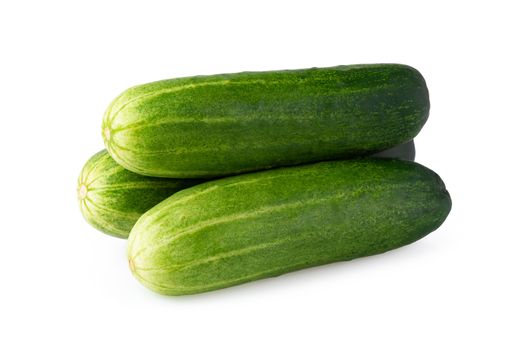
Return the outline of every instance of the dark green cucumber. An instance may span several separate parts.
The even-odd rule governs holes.
[[[84,217],[92,226],[110,235],[122,238],[127,238],[132,227],[141,215],[155,205],[178,191],[201,182],[196,180],[167,179],[147,177],[130,172],[116,163],[106,151],[101,151],[90,158],[83,168],[78,180],[77,194],[81,210]]]
[[[428,91],[424,79],[418,71],[405,65],[389,64],[375,64],[296,70],[240,73],[182,78],[160,81],[131,88],[115,99],[108,108],[103,121],[102,132],[106,147],[116,161],[133,172],[151,176],[186,178],[208,178],[317,161],[367,155],[407,142],[416,136],[427,119],[429,111]]]
[[[207,182],[175,194],[144,214],[133,228],[128,243],[128,255],[130,267],[134,275],[147,287],[162,294],[173,295],[200,293],[277,275],[304,268],[381,253],[416,241],[439,227],[447,216],[451,208],[451,200],[443,182],[434,172],[416,163],[398,160],[366,158],[357,160],[335,161],[251,173]]]

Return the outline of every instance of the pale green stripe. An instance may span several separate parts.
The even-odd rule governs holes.
[[[97,203],[87,196],[86,195],[86,200],[88,201],[95,207],[102,211],[106,211],[114,213],[119,215],[125,218],[127,218],[131,220],[135,220],[142,214],[140,213],[133,213],[125,212],[107,207],[98,203]]]
[[[136,182],[122,183],[111,185],[100,186],[93,188],[89,189],[90,193],[105,190],[109,190],[109,191],[113,190],[130,189],[154,189],[165,188],[169,189],[172,188],[174,189],[179,187],[182,185],[178,182],[149,182],[148,183],[146,179],[144,182]]]
[[[115,225],[110,221],[104,220],[98,216],[92,214],[93,215],[89,218],[100,225],[102,230],[110,232],[113,234],[122,235],[124,236],[129,234],[130,233],[124,230],[123,230]],[[88,208],[87,203],[86,204],[86,208]],[[92,212],[88,209],[91,214]]]
[[[225,85],[230,82],[227,80],[223,80],[219,81],[207,82],[197,83],[193,83],[175,86],[158,90],[140,95],[130,99],[121,106],[115,112],[111,111],[114,117],[110,119],[109,126],[112,124],[117,114],[130,104],[149,98],[158,96],[166,93],[175,92],[198,87],[214,85]]]
[[[101,175],[101,176],[94,177],[86,186],[88,190],[91,190],[90,186],[95,183],[95,182],[101,178],[106,179],[110,176],[114,175],[122,171],[123,171],[127,170],[123,167],[117,164],[115,164],[114,169],[113,169],[102,174]]]
[[[111,129],[112,135],[122,131],[139,130],[143,128],[159,126],[171,124],[194,123],[218,123],[235,122],[239,120],[239,117],[225,117],[203,118],[196,118],[185,116],[186,120],[179,117],[176,121],[172,120],[161,120],[154,122],[142,121],[117,128]],[[174,118],[170,115],[166,115],[161,118]]]
[[[253,217],[270,214],[287,209],[303,206],[314,205],[350,196],[352,194],[344,193],[342,194],[334,194],[324,197],[308,200],[298,199],[285,204],[262,207],[234,214],[203,221],[197,224],[190,226],[183,230],[178,231],[175,235],[170,235],[165,239],[159,239],[155,245],[156,246],[149,246],[150,249],[159,249],[171,244],[185,236],[193,234],[201,230],[215,225],[248,219]],[[137,257],[139,253],[134,256]]]
[[[176,200],[170,201],[167,206],[162,209],[164,210],[169,210],[175,206],[179,204],[185,203],[196,198],[197,197],[207,193],[212,192],[218,189],[222,189],[230,187],[237,187],[241,185],[251,184],[263,181],[267,181],[283,177],[289,177],[293,175],[285,171],[284,173],[272,176],[260,177],[252,178],[244,180],[239,181],[235,181],[228,184],[215,185],[211,185],[207,188],[203,190],[194,190],[192,194],[183,196],[185,197]]]
[[[84,183],[87,186],[86,182],[89,181],[92,174],[96,173],[100,166],[107,165],[107,157],[111,157],[110,156],[107,152],[105,154],[101,154],[95,161],[95,164],[91,158],[88,162],[87,165],[89,165],[87,171],[84,181]]]
[[[250,246],[238,249],[223,253],[221,253],[208,257],[196,260],[188,263],[182,264],[174,264],[168,268],[164,267],[148,268],[137,268],[137,265],[134,266],[137,270],[146,271],[163,271],[161,272],[179,271],[200,265],[233,257],[244,255],[244,254],[267,248],[273,247],[282,243],[288,243],[301,240],[303,237],[299,237],[295,239],[279,239],[275,241],[262,243],[257,245]]]
[[[174,86],[143,94],[130,99],[122,104],[116,111],[110,110],[109,114],[112,114],[112,118],[108,118],[108,125],[110,128],[115,119],[117,114],[121,112],[126,107],[133,103],[137,102],[163,94],[191,89],[205,86],[224,85],[234,84],[237,85],[253,85],[257,84],[266,85],[270,84],[275,85],[290,85],[290,81],[286,79],[277,79],[273,75],[272,80],[259,79],[238,81],[226,80],[212,81],[196,83],[182,83],[183,85]],[[294,82],[297,85],[304,84],[311,81],[326,81],[325,77],[316,78],[307,76],[298,81]],[[348,86],[340,91],[366,91],[377,88],[376,86],[370,87],[358,87]],[[287,72],[283,72],[283,78],[287,75],[294,72],[294,70]],[[243,73],[233,73],[234,76]],[[387,84],[379,87],[383,88],[389,84]],[[214,78],[213,75],[208,78]],[[254,72],[257,73],[265,73],[263,72]]]

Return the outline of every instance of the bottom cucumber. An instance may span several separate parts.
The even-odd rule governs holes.
[[[451,199],[440,177],[429,169],[416,163],[398,160],[369,158],[356,160],[325,162],[247,174],[206,182],[175,194],[144,214],[132,229],[128,245],[129,265],[134,275],[147,287],[161,294],[174,295],[194,294],[214,290],[309,267],[381,253],[414,242],[436,229],[443,223],[451,208]]]
[[[202,182],[202,180],[185,180],[147,177],[130,172],[115,162],[104,149],[91,157],[84,166],[78,179],[77,194],[81,211],[85,219],[93,226],[104,233],[121,238],[127,238],[132,227],[142,214],[166,198],[178,191]]]

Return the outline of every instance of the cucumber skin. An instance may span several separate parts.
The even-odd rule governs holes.
[[[263,278],[275,276],[299,269],[381,253],[416,241],[439,227],[447,216],[451,208],[451,200],[443,182],[434,172],[416,163],[398,160],[369,158],[355,160],[326,162],[241,175],[207,182],[175,194],[143,215],[132,230],[128,242],[128,258],[131,271],[140,282],[152,290],[165,295],[180,295],[206,292]]]
[[[109,235],[121,238],[127,238],[132,227],[142,214],[160,202],[178,191],[201,182],[197,180],[155,178],[147,177],[130,172],[115,162],[107,152],[104,150],[97,153],[88,160],[84,166],[78,179],[77,188],[77,195],[81,211],[86,221],[99,230]],[[81,187],[85,185],[85,192]]]
[[[186,178],[210,178],[282,166],[369,155],[406,142],[415,137],[426,122],[430,107],[427,88],[424,79],[418,71],[408,66],[393,64],[373,64],[283,71],[251,72],[181,78],[155,82],[128,89],[111,103],[104,116],[102,132],[106,147],[116,161],[131,171],[148,176]]]

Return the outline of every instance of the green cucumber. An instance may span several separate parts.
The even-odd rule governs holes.
[[[83,168],[78,180],[77,194],[82,214],[87,221],[97,229],[110,235],[122,238],[127,238],[132,227],[142,214],[166,198],[178,191],[201,182],[197,180],[189,180],[157,178],[147,177],[130,172],[115,162],[105,150],[99,152],[89,159]]]
[[[424,79],[418,71],[405,65],[389,64],[374,64],[284,71],[252,72],[181,78],[155,82],[128,89],[111,103],[105,114],[102,126],[102,134],[108,151],[116,161],[130,171],[149,176],[184,178],[210,178],[282,166],[367,155],[407,142],[417,134],[427,120],[429,109],[428,91]]]
[[[131,271],[145,286],[161,294],[174,295],[200,293],[277,275],[304,268],[381,253],[416,241],[439,227],[447,216],[451,208],[450,196],[439,176],[432,171],[416,163],[401,160],[368,158],[355,160],[325,162],[240,175],[203,183],[175,194],[144,214],[132,229],[128,243],[128,258]]]

